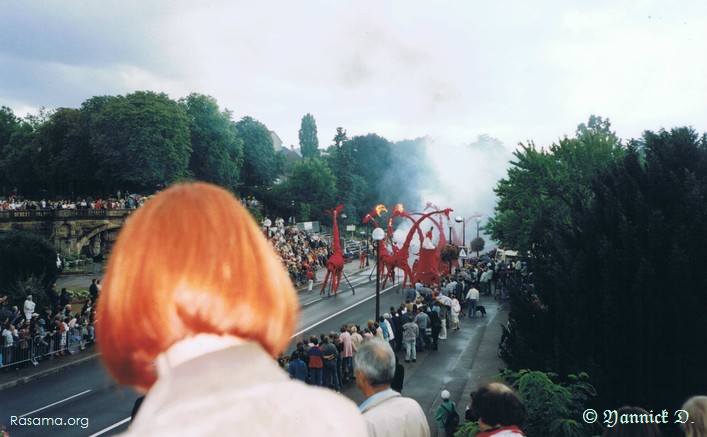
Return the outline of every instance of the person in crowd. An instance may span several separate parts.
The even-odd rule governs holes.
[[[427,329],[430,325],[431,321],[429,316],[420,308],[415,308],[416,313],[414,317],[413,322],[418,326],[419,332],[417,343],[417,349],[423,352],[427,343]]]
[[[295,351],[292,355],[289,365],[288,371],[292,379],[296,379],[306,383],[306,381],[308,371],[307,366],[302,359],[299,351]]]
[[[310,345],[307,351],[309,359],[308,363],[309,373],[309,381],[311,385],[322,386],[322,371],[324,363],[322,350],[319,346],[319,340],[314,336],[310,336]]]
[[[353,378],[353,353],[352,338],[348,330],[348,326],[343,324],[340,330],[339,340],[343,349],[340,354],[341,358],[342,376],[341,382],[346,383],[350,382]]]
[[[476,311],[477,306],[479,298],[479,292],[477,288],[472,284],[469,290],[466,295],[467,305],[467,317],[475,317]]]
[[[351,335],[351,341],[352,345],[353,355],[355,355],[358,350],[363,339],[362,335],[358,333],[358,328],[355,324],[350,324],[349,327],[349,331]]]
[[[199,182],[175,185],[161,192],[134,213],[121,230],[111,255],[98,308],[100,318],[96,333],[102,358],[111,375],[120,383],[132,386],[148,394],[125,435],[218,434],[231,430],[243,435],[284,435],[293,436],[332,435],[365,436],[367,427],[351,401],[334,393],[292,381],[273,359],[289,342],[296,325],[299,308],[297,296],[289,277],[247,210],[227,190]],[[306,421],[313,411],[337,411],[336,415],[318,415],[316,420]],[[151,309],[136,319],[134,309],[139,307]]]
[[[386,437],[430,437],[430,432],[426,417],[420,405],[414,400],[402,396],[391,388],[395,372],[395,354],[388,342],[375,338],[363,342],[355,358],[356,385],[367,399],[360,405],[360,410],[367,427],[369,436]]]
[[[451,299],[452,304],[450,310],[450,321],[451,329],[456,330],[460,330],[460,321],[459,316],[461,312],[461,306],[456,294],[452,294],[452,301]]]
[[[434,302],[432,307],[427,313],[430,320],[431,332],[431,338],[430,342],[432,350],[437,351],[438,349],[439,337],[441,330],[442,322],[439,316],[439,312],[434,310],[434,308],[439,308],[436,302]]]
[[[23,310],[24,308],[25,319],[30,321],[32,313],[35,311],[36,304],[33,300],[33,296],[32,295],[28,295],[25,300]]]
[[[330,341],[330,337],[324,335],[322,338],[322,346],[321,346],[323,362],[323,387],[333,389],[337,392],[340,392],[340,387],[336,365],[338,354],[336,346]]]
[[[472,404],[471,415],[478,419],[480,431],[476,437],[517,437],[526,435],[520,429],[526,419],[527,411],[525,404],[519,395],[511,387],[499,382],[489,382],[481,385],[472,395]]]
[[[437,424],[438,431],[437,433],[438,437],[453,437],[447,434],[445,426],[447,418],[450,413],[456,409],[456,405],[451,401],[451,395],[449,391],[445,389],[440,394],[442,402],[436,409],[434,414],[434,418]]]
[[[95,302],[97,299],[99,294],[99,290],[97,284],[97,279],[93,278],[90,286],[89,287],[89,294],[92,301]]]
[[[393,324],[393,320],[388,312],[383,315],[383,322],[382,322],[385,326],[384,330],[389,334],[387,339],[394,351],[396,348],[396,342],[395,338],[396,338],[395,330]]]
[[[411,320],[403,325],[403,342],[405,346],[406,353],[405,358],[405,363],[416,362],[416,344],[417,338],[419,334],[419,329],[417,325]]]
[[[681,427],[686,437],[700,437],[707,436],[707,396],[694,396],[689,399],[683,404],[682,409],[687,412],[689,416],[689,420],[681,424]]]
[[[657,424],[653,423],[622,423],[619,421],[612,427],[605,427],[601,437],[661,437],[662,434]],[[642,408],[629,406],[624,406],[617,410],[618,417],[622,417],[622,415],[648,415],[648,412]]]

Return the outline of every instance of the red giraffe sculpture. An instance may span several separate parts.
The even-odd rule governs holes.
[[[333,215],[333,225],[332,229],[333,239],[333,253],[328,259],[326,265],[327,272],[321,288],[320,295],[323,295],[329,279],[331,276],[331,290],[329,294],[332,292],[336,295],[341,279],[343,271],[344,261],[340,241],[340,236],[338,226],[338,215],[343,209],[345,205],[339,205],[333,210],[326,210],[325,212]]]
[[[377,268],[377,273],[382,279],[387,276],[386,267],[384,259],[389,256],[384,240],[380,240],[378,243],[378,252],[380,255],[380,262]],[[369,213],[365,216],[362,222],[367,223],[371,220],[374,224],[375,228],[380,228],[379,224],[375,220],[374,216],[380,217],[382,212],[388,212],[384,205],[379,204]]]
[[[409,262],[409,247],[413,237],[419,230],[421,222],[427,218],[435,214],[445,214],[448,218],[450,212],[453,211],[450,207],[444,210],[437,210],[423,215],[413,226],[409,231],[403,246],[387,259],[386,262],[390,270],[394,267],[400,268],[404,273],[402,287],[405,288],[408,278],[412,279],[412,271]],[[383,285],[385,287],[385,281]]]

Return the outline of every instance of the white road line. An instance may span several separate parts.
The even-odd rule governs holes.
[[[297,337],[306,331],[310,330],[323,323],[351,309],[352,308],[357,306],[371,299],[375,298],[375,294],[358,302],[350,306],[345,308],[338,312],[296,333],[290,339]],[[398,285],[394,285],[380,291],[381,294],[390,290],[396,287]]]
[[[90,392],[91,391],[90,389],[85,391],[69,397],[65,399],[56,402],[32,411],[19,416],[21,418],[29,415],[43,410],[64,402]]]
[[[128,422],[131,420],[131,417],[127,417],[121,421],[114,424],[96,433],[90,435],[89,437],[94,437],[99,436],[106,433],[107,432]]]

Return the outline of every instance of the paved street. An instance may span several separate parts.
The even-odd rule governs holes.
[[[5,424],[13,437],[54,433],[56,429],[10,426],[11,416],[39,417],[86,418],[89,424],[83,429],[80,424],[60,428],[62,435],[77,436],[114,435],[127,428],[127,420],[137,394],[131,390],[115,385],[101,366],[94,349],[67,358],[41,363],[38,367],[0,372],[0,424]],[[442,389],[449,389],[462,417],[471,390],[480,382],[496,374],[503,364],[495,353],[501,333],[500,326],[508,319],[505,305],[485,296],[482,303],[487,307],[488,316],[473,319],[461,318],[461,331],[449,331],[447,340],[440,341],[439,351],[418,353],[417,363],[406,364],[403,395],[416,399],[426,413],[432,430],[436,427],[432,417]],[[313,334],[337,330],[344,323],[352,322],[362,324],[373,317],[375,309],[375,280],[369,280],[370,269],[360,271],[352,263],[346,265],[346,273],[357,292],[353,294],[345,280],[337,297],[320,297],[317,285],[312,293],[300,290],[302,309],[300,320],[290,351],[298,340]],[[382,312],[401,303],[402,295],[395,292],[397,287],[389,287],[381,293]],[[343,386],[342,393],[358,404],[364,399],[354,384]],[[70,278],[75,283],[84,280],[90,282],[91,277]]]

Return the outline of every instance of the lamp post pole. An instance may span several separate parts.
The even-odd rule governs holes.
[[[479,226],[481,219],[482,218],[478,217],[476,219],[476,227],[477,233],[476,231],[477,239],[479,236]],[[477,259],[479,256],[479,252],[477,249]]]
[[[375,228],[372,233],[373,240],[377,241],[378,245],[376,253],[376,297],[375,320],[377,321],[380,315],[380,278],[381,274],[380,269],[380,256],[382,241],[386,233],[380,228]]]

